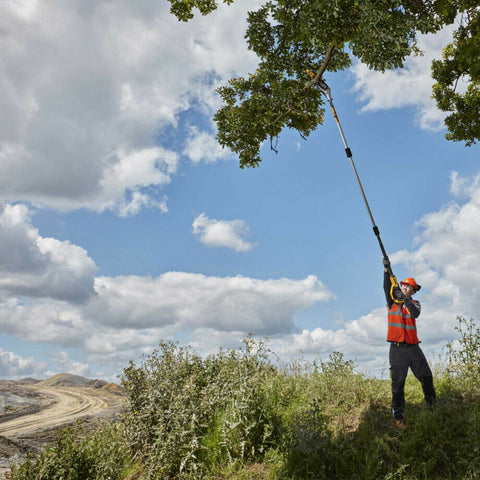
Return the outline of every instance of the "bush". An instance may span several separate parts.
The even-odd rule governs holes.
[[[245,339],[243,349],[222,351],[203,360],[189,349],[172,343],[164,343],[138,366],[132,362],[123,372],[122,383],[128,392],[129,406],[125,421],[132,448],[145,461],[148,478],[153,479],[175,478],[179,476],[196,478],[214,465],[244,461],[260,457],[272,441],[276,429],[276,415],[265,398],[267,380],[277,371],[268,360],[269,354],[264,342],[256,342],[250,337]]]
[[[28,460],[18,467],[13,467],[9,477],[12,480],[84,480],[88,479],[105,480],[117,480],[124,479],[127,471],[131,470],[133,465],[130,459],[130,451],[124,435],[124,430],[122,424],[110,424],[102,426],[93,433],[88,434],[80,427],[71,427],[57,432],[57,438],[53,445],[45,449],[36,461]]]
[[[457,317],[458,324],[455,328],[458,332],[460,336],[459,340],[455,342],[453,341],[447,344],[448,363],[447,370],[449,374],[455,377],[457,383],[461,383],[463,388],[475,390],[479,388],[480,382],[480,329],[474,319],[467,320],[461,316]]]

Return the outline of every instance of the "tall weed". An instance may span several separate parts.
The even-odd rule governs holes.
[[[461,384],[466,389],[478,390],[480,387],[480,328],[474,319],[467,319],[459,316],[457,319],[458,324],[455,328],[459,334],[459,339],[456,341],[452,341],[447,344],[447,353],[448,361],[447,372],[455,378],[457,384]]]
[[[68,428],[57,432],[56,442],[42,452],[38,459],[34,460],[29,459],[18,467],[13,467],[8,477],[11,480],[120,480],[125,478],[126,472],[131,471],[134,466],[127,441],[124,435],[123,424],[105,424],[93,433],[86,433],[80,426]]]
[[[148,478],[155,479],[174,478],[178,476],[195,478],[209,470],[209,462],[218,463],[252,460],[265,451],[276,430],[275,415],[265,397],[265,385],[276,370],[269,361],[269,352],[264,342],[256,342],[250,337],[245,339],[243,348],[229,351],[224,350],[203,360],[188,348],[172,343],[161,344],[160,348],[138,365],[132,362],[123,372],[122,382],[129,395],[129,407],[125,420],[132,447],[147,465]]]

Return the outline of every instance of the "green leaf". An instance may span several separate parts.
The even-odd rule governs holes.
[[[261,147],[267,140],[276,152],[279,134],[286,128],[296,130],[303,139],[323,123],[324,100],[314,81],[305,73],[307,69],[313,71],[319,81],[325,72],[336,72],[348,68],[355,57],[372,69],[380,71],[403,68],[405,60],[410,54],[421,54],[416,41],[418,33],[434,33],[454,21],[461,12],[462,23],[455,32],[453,42],[445,48],[442,59],[432,62],[432,75],[436,82],[433,89],[433,95],[440,109],[451,112],[445,123],[449,130],[447,139],[464,140],[468,146],[479,139],[480,21],[479,0],[268,0],[255,11],[248,13],[246,39],[248,47],[258,56],[259,62],[255,74],[247,78],[234,78],[226,85],[217,90],[224,103],[214,117],[218,128],[217,138],[220,144],[238,154],[241,167],[257,167],[261,161]],[[172,12],[183,21],[193,17],[195,8],[204,15],[219,7],[216,0],[170,0]],[[466,93],[459,93],[457,88],[462,79],[468,86]],[[228,5],[234,0],[224,0]]]

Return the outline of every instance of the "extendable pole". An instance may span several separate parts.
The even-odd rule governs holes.
[[[379,243],[383,256],[388,259],[388,256],[386,252],[380,236],[380,231],[376,225],[364,190],[353,159],[352,152],[348,145],[335,109],[330,89],[326,83],[321,80],[318,84],[319,89],[326,97],[329,103],[338,128],[340,134],[345,148],[346,155],[350,163],[362,195],[366,208],[372,224],[374,233]]]
[[[380,236],[380,232],[376,224],[364,190],[353,159],[352,152],[348,145],[335,109],[330,89],[326,83],[321,79],[317,84],[320,90],[325,96],[329,103],[340,134],[345,148],[346,155],[349,160],[353,170],[372,224],[374,233],[377,239],[384,258],[388,261],[385,266],[388,270],[390,276],[391,284],[390,294],[392,299],[395,303],[402,304],[403,300],[395,295],[394,292],[399,289],[399,284],[391,268],[389,259]],[[311,77],[313,73],[308,70],[307,71]]]

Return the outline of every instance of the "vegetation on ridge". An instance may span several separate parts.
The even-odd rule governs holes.
[[[353,362],[344,360],[342,353],[333,352],[327,361],[301,362],[278,369],[266,342],[247,338],[242,348],[235,350],[223,350],[204,359],[189,348],[170,343],[164,344],[139,364],[132,362],[123,372],[122,382],[128,393],[129,402],[120,422],[104,426],[92,435],[82,436],[81,431],[71,428],[59,433],[56,443],[45,450],[37,460],[30,460],[12,471],[11,480],[174,479],[298,480],[318,479],[472,479],[480,477],[480,430],[479,359],[480,330],[475,321],[458,318],[459,341],[448,344],[445,366],[436,370],[435,381],[439,402],[433,412],[424,408],[421,389],[416,379],[409,375],[406,388],[408,429],[402,432],[395,428],[390,412],[390,381],[371,378],[355,371]]]

